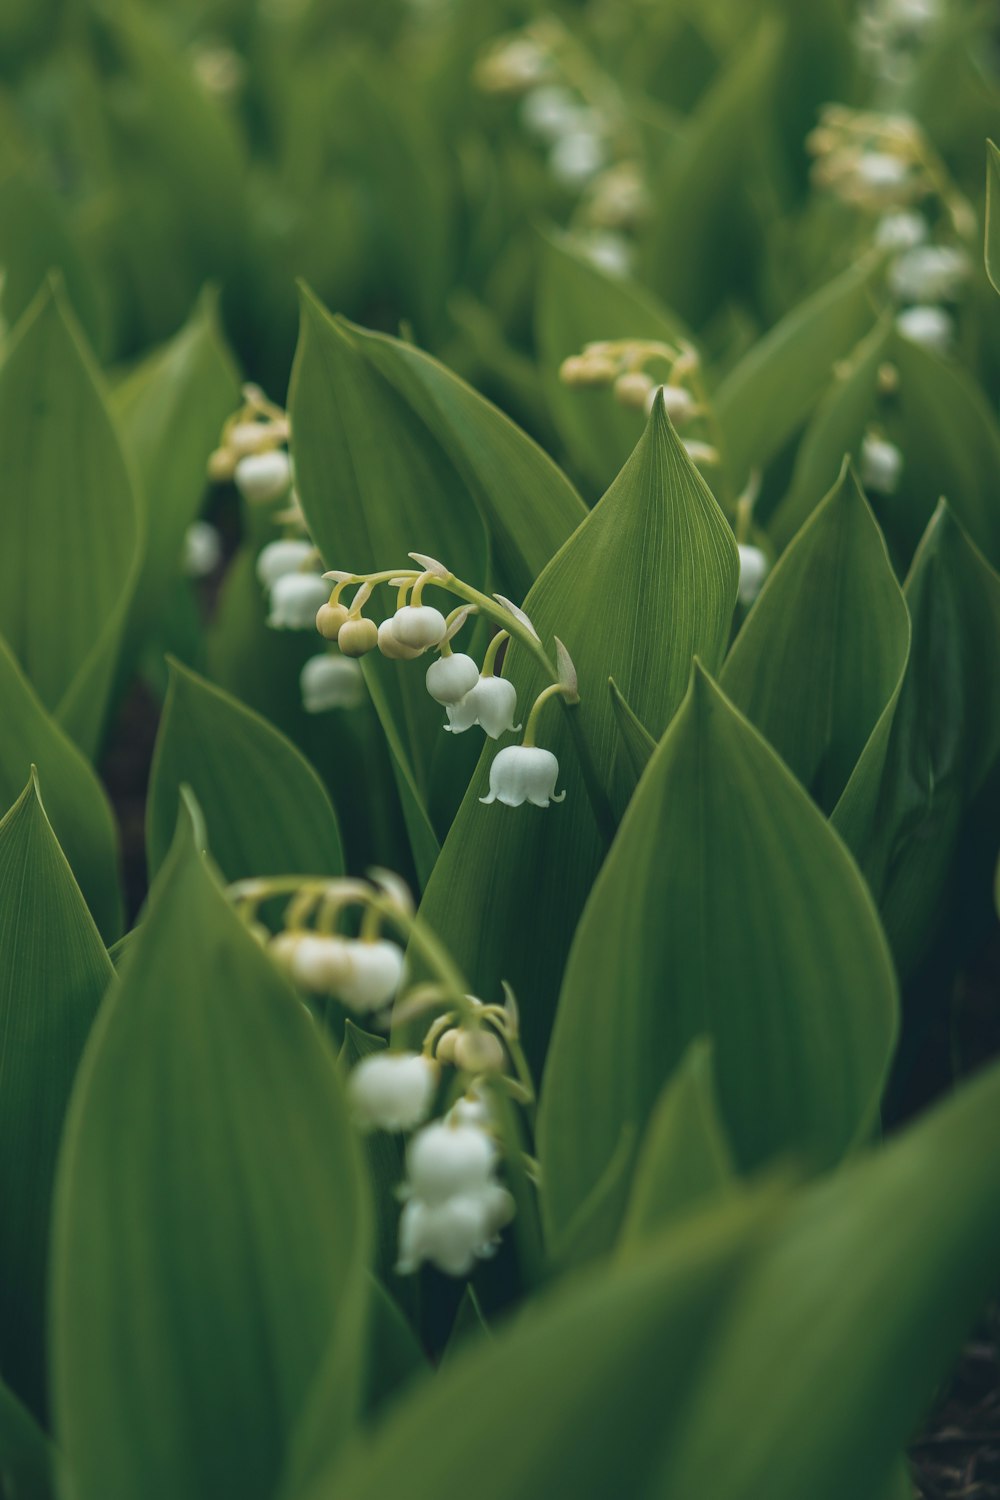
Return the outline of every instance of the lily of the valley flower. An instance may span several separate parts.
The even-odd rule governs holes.
[[[389,939],[367,940],[350,941],[350,968],[334,990],[336,997],[348,1008],[358,1013],[363,1013],[380,1010],[393,998],[402,980],[405,964],[405,955],[399,945]]]
[[[445,636],[447,626],[445,618],[440,611],[432,606],[410,604],[401,606],[392,618],[392,635],[401,645],[419,651],[439,645]]]
[[[427,1125],[413,1137],[407,1151],[407,1181],[402,1190],[405,1201],[400,1221],[398,1271],[404,1274],[415,1270],[427,1260],[449,1275],[466,1275],[478,1260],[494,1254],[500,1229],[513,1217],[514,1203],[510,1193],[496,1181],[497,1149],[491,1137],[478,1125],[451,1121]]]
[[[381,1010],[395,995],[403,976],[405,956],[398,944],[386,939],[355,939],[309,932],[288,931],[277,935],[270,944],[270,953],[305,991],[319,995],[333,995],[346,1007],[359,1015]]]
[[[270,451],[251,453],[239,459],[235,466],[233,477],[240,494],[249,504],[261,504],[278,498],[288,490],[292,481],[292,468],[288,453],[282,449],[275,449]]]
[[[378,629],[374,620],[360,615],[350,615],[340,627],[337,636],[337,641],[340,651],[347,657],[360,657],[375,649],[378,641]]]
[[[270,585],[270,611],[266,622],[271,628],[284,629],[311,629],[314,625],[317,612],[328,596],[328,586],[317,574],[302,572],[285,572]]]
[[[478,724],[490,738],[497,739],[504,733],[521,728],[513,722],[516,709],[517,694],[513,683],[504,678],[485,674],[480,676],[472,688],[456,703],[447,706],[448,723],[444,727],[451,733],[463,732]]]
[[[860,479],[866,489],[886,495],[892,495],[897,489],[902,468],[903,458],[901,451],[896,445],[869,432],[862,441],[860,452]]]
[[[747,605],[752,604],[759,595],[769,569],[768,559],[761,549],[753,545],[740,543],[738,546],[740,570],[739,575],[738,596],[740,603]]]
[[[541,807],[564,800],[566,790],[556,795],[555,788],[559,772],[558,760],[552,752],[535,746],[521,745],[504,747],[497,755],[490,766],[490,790],[487,796],[480,798],[481,802],[488,804],[498,801],[507,806],[516,807],[526,802]]]
[[[310,541],[293,538],[285,538],[269,542],[259,553],[256,562],[256,573],[261,584],[269,589],[282,576],[302,570],[313,557],[315,549]],[[329,590],[324,589],[324,597]]]
[[[955,326],[953,318],[947,310],[940,306],[917,304],[905,309],[896,316],[895,325],[898,332],[909,341],[940,354],[948,353],[952,345]]]
[[[365,689],[361,670],[355,661],[327,652],[322,652],[306,661],[300,674],[300,685],[304,707],[308,713],[320,713],[337,708],[355,708],[363,701]]]
[[[360,1060],[348,1076],[348,1094],[354,1116],[361,1128],[394,1131],[410,1131],[426,1119],[435,1093],[439,1070],[433,1060],[417,1053],[389,1053],[371,1055]]]
[[[426,684],[431,697],[440,704],[447,706],[459,703],[478,683],[480,675],[478,664],[465,653],[451,653],[441,656],[429,666],[426,675]]]

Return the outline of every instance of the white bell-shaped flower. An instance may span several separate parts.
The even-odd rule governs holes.
[[[968,256],[958,248],[944,245],[920,244],[905,251],[892,264],[889,271],[889,286],[898,301],[918,304],[931,304],[955,299],[971,268]]]
[[[313,558],[314,548],[309,540],[286,538],[270,542],[260,552],[256,561],[256,571],[259,582],[268,589],[282,576],[299,571]],[[329,593],[328,586],[325,595]]]
[[[932,305],[915,305],[905,309],[896,316],[895,326],[900,335],[909,341],[939,354],[946,354],[951,350],[954,334],[954,320],[945,308]]]
[[[864,152],[858,159],[854,168],[855,177],[864,187],[877,193],[882,192],[890,194],[906,182],[910,174],[910,168],[908,162],[889,152],[873,151]]]
[[[902,453],[896,445],[871,433],[865,435],[860,448],[860,476],[862,484],[866,489],[885,495],[892,495],[897,489],[902,468],[903,458]]]
[[[441,612],[432,606],[418,605],[405,605],[396,611],[393,621],[392,633],[395,640],[404,646],[420,651],[440,644],[446,632],[446,621]]]
[[[396,636],[394,628],[395,616],[390,616],[380,623],[377,634],[377,646],[381,654],[389,660],[412,660],[422,654],[422,648],[412,648],[403,644]]]
[[[339,708],[351,709],[358,707],[364,698],[365,690],[363,674],[357,662],[328,652],[322,652],[308,659],[300,672],[300,685],[304,709],[310,713],[320,713]]]
[[[402,980],[405,962],[405,955],[399,945],[387,938],[372,941],[360,940],[348,942],[350,953],[348,970],[335,987],[334,993],[346,1007],[358,1013],[365,1013],[381,1009],[393,998]]]
[[[516,688],[509,680],[491,675],[486,675],[479,678],[474,687],[457,703],[447,707],[448,721],[444,728],[451,733],[461,733],[478,724],[493,739],[521,727],[513,722],[516,709]]]
[[[909,250],[925,241],[929,232],[928,222],[920,213],[910,210],[898,210],[885,215],[878,221],[875,231],[875,243],[880,248],[896,251]]]
[[[399,1274],[413,1273],[427,1260],[447,1275],[464,1276],[472,1271],[477,1259],[491,1254],[488,1207],[482,1195],[471,1194],[452,1197],[439,1204],[430,1204],[415,1198],[404,1204],[399,1225],[399,1252],[396,1270]]]
[[[341,937],[307,933],[291,936],[293,941],[287,945],[291,975],[301,987],[311,993],[327,995],[338,991],[341,984],[350,977],[352,964],[351,943]]]
[[[472,657],[462,653],[454,653],[441,656],[429,665],[426,675],[426,685],[431,697],[443,705],[454,705],[465,697],[479,682],[479,667]]]
[[[214,526],[207,522],[199,520],[189,525],[185,533],[181,564],[182,572],[188,577],[197,579],[202,578],[213,572],[221,560],[222,546],[220,534]]]
[[[746,605],[752,604],[759,595],[769,569],[768,559],[762,549],[749,544],[738,544],[739,574],[738,597],[741,604]]]
[[[599,130],[594,127],[588,114],[580,110],[572,128],[555,140],[548,157],[550,171],[555,179],[567,189],[580,189],[599,173],[606,160],[606,148]]]
[[[278,498],[288,490],[292,481],[292,468],[289,456],[284,450],[278,449],[265,452],[251,453],[239,459],[234,469],[234,481],[243,498],[249,503],[264,503]]]
[[[433,1100],[438,1078],[438,1068],[432,1060],[419,1054],[390,1052],[370,1055],[360,1060],[349,1074],[348,1095],[356,1121],[364,1128],[394,1131],[412,1130],[426,1118]]]
[[[439,1121],[424,1127],[411,1140],[406,1152],[407,1175],[406,1194],[433,1205],[442,1203],[453,1196],[474,1193],[482,1189],[491,1181],[498,1155],[495,1143],[483,1129],[471,1124],[452,1124]]]
[[[313,629],[318,608],[328,599],[328,585],[315,573],[291,572],[282,575],[271,585],[269,598],[270,610],[267,619],[268,627],[279,629]]]
[[[506,746],[497,754],[490,767],[490,795],[479,799],[484,803],[499,801],[508,806],[517,807],[526,802],[545,808],[550,802],[561,802],[565,796],[565,791],[557,795],[555,789],[559,768],[556,756],[550,751],[537,746]]]

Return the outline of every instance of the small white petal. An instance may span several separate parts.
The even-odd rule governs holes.
[[[351,959],[349,972],[339,982],[334,992],[346,1007],[360,1013],[381,1009],[393,998],[401,982],[405,964],[405,956],[398,944],[386,939],[372,941],[354,940],[348,944]]]
[[[863,439],[860,451],[860,479],[865,488],[881,494],[892,495],[897,489],[902,468],[903,458],[898,446],[868,433]]]
[[[359,664],[354,660],[327,652],[322,652],[305,662],[300,674],[300,685],[304,707],[308,713],[319,713],[338,708],[355,708],[364,700],[365,692],[364,678]]]
[[[426,681],[428,692],[440,705],[458,704],[479,682],[479,667],[471,657],[463,653],[454,653],[447,656],[442,656],[431,663],[427,670]]]
[[[940,354],[949,353],[954,335],[954,320],[944,308],[930,305],[914,305],[897,314],[895,326],[898,332],[909,341]]]
[[[507,679],[495,676],[482,677],[474,691],[474,704],[477,720],[487,735],[496,740],[504,733],[520,727],[513,724],[517,695],[515,685]]]
[[[760,548],[746,544],[738,544],[740,568],[738,595],[739,601],[746,606],[753,603],[759,595],[769,569],[769,564],[766,556]]]
[[[351,943],[342,938],[308,933],[293,936],[293,942],[289,944],[291,974],[298,984],[309,992],[319,994],[332,994],[350,977],[352,966]]]
[[[410,1141],[406,1154],[408,1185],[412,1195],[431,1205],[441,1203],[454,1195],[476,1192],[489,1182],[497,1160],[497,1148],[491,1137],[475,1125],[437,1122],[422,1128]]]
[[[439,645],[445,634],[446,622],[440,611],[431,606],[417,605],[405,605],[397,611],[393,619],[393,635],[398,642],[410,648],[420,650]]]
[[[234,472],[234,481],[244,499],[250,503],[263,503],[278,498],[288,490],[292,481],[292,467],[288,454],[283,450],[273,450],[268,452],[248,454],[237,462]]]
[[[202,578],[213,572],[221,559],[222,551],[221,537],[217,529],[206,521],[197,521],[188,526],[184,539],[181,568],[184,574],[192,578]]]
[[[314,550],[312,543],[307,540],[297,539],[280,539],[268,543],[260,552],[256,561],[256,574],[263,587],[270,587],[283,575],[299,571],[313,558]]]
[[[480,799],[484,803],[499,801],[508,806],[517,807],[527,801],[537,806],[546,807],[550,801],[563,801],[566,792],[556,795],[555,787],[559,772],[558,760],[552,752],[538,747],[508,746],[499,752],[490,766],[490,791],[488,796]]]
[[[357,1122],[364,1127],[396,1131],[411,1130],[426,1118],[434,1096],[438,1074],[437,1066],[429,1059],[415,1053],[380,1053],[361,1058],[348,1077],[348,1094]]]
[[[267,623],[270,628],[312,630],[315,626],[316,614],[321,605],[328,601],[329,587],[318,575],[311,573],[286,573],[275,580],[270,590],[269,602],[270,606]]]

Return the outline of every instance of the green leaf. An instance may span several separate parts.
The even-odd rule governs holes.
[[[640,286],[610,275],[596,267],[566,239],[547,236],[543,239],[535,303],[535,332],[550,410],[567,450],[591,482],[604,489],[625,462],[642,429],[641,415],[620,405],[610,388],[570,389],[559,380],[558,371],[564,358],[579,353],[587,342],[635,337],[675,344],[684,331],[676,319]]]
[[[344,324],[364,354],[404,398],[453,463],[463,505],[471,494],[486,523],[497,587],[511,597],[520,599],[588,512],[570,482],[542,449],[493,405],[429,355],[401,341]],[[424,495],[421,515],[426,512],[429,497]]]
[[[226,902],[183,819],[151,897],[149,909],[92,1036],[74,1094],[59,1165],[53,1260],[53,1395],[56,1437],[78,1500],[119,1497],[274,1496],[311,1392],[333,1360],[349,1375],[327,1415],[330,1442],[349,1425],[360,1398],[369,1218],[358,1154],[331,1052],[286,982]]]
[[[715,410],[724,437],[723,457],[734,485],[742,487],[751,469],[767,464],[796,431],[827,387],[833,363],[848,354],[873,325],[874,313],[870,295],[872,283],[882,264],[882,256],[872,253],[795,307],[743,357],[722,383],[716,395]]]
[[[845,848],[782,762],[698,667],[688,697],[645,772],[583,913],[567,964],[542,1092],[537,1140],[546,1186],[543,1201],[548,1228],[557,1234],[583,1202],[615,1150],[624,1121],[642,1127],[692,1038],[706,1034],[713,1042],[720,1111],[739,1167],[750,1169],[780,1153],[794,1152],[814,1168],[832,1165],[874,1124],[896,1031],[896,989],[889,952],[867,890]]]
[[[185,327],[166,345],[146,358],[116,390],[113,401],[125,442],[140,476],[146,516],[146,550],[129,618],[128,633],[133,652],[141,645],[163,610],[171,586],[179,574],[186,529],[198,516],[204,491],[207,458],[217,443],[220,427],[239,401],[238,377],[219,330],[215,295],[203,295]]]
[[[939,505],[914,558],[904,591],[913,629],[909,658],[894,714],[875,771],[863,759],[834,811],[833,822],[855,853],[878,904],[901,971],[907,974],[936,928],[963,818],[1000,751],[1000,663],[991,645],[1000,638],[1000,580],[971,543],[944,500]]]
[[[986,200],[985,225],[985,248],[984,255],[987,274],[995,290],[1000,291],[1000,152],[994,143],[988,139],[987,146]]]
[[[731,1154],[719,1113],[714,1084],[711,1043],[702,1037],[692,1041],[673,1076],[665,1084],[653,1110],[636,1163],[633,1182],[619,1245],[630,1248],[646,1241],[668,1225],[724,1193],[733,1183],[733,1168]]]
[[[92,754],[99,739],[125,615],[134,580],[139,534],[138,505],[89,351],[60,290],[51,284],[39,295],[14,332],[0,372],[0,466],[7,496],[0,564],[0,630],[42,700],[86,753]]]
[[[53,1455],[46,1435],[6,1385],[0,1379],[0,1495],[6,1500],[50,1500],[53,1493],[52,1473]]]
[[[881,1496],[939,1381],[946,1375],[969,1325],[995,1287],[1000,1244],[1000,1197],[995,1190],[995,1164],[982,1142],[994,1139],[1000,1122],[1000,1069],[993,1067],[880,1152],[800,1196],[771,1247],[750,1269],[711,1358],[704,1366],[690,1406],[678,1421],[679,1441],[653,1493],[678,1496],[711,1495],[713,1500],[831,1500]]]
[[[95,281],[73,238],[60,201],[36,172],[19,163],[0,180],[0,264],[5,268],[1,299],[5,322],[14,323],[26,311],[49,271],[56,267],[65,279],[68,297],[91,341],[99,341],[102,325]]]
[[[364,1403],[366,1416],[370,1418],[392,1401],[396,1400],[408,1384],[421,1374],[429,1375],[428,1362],[410,1323],[395,1300],[386,1290],[382,1282],[373,1276],[369,1283],[370,1312],[367,1384]]]
[[[613,678],[609,678],[608,684],[612,705],[624,755],[631,774],[628,790],[630,797],[656,746],[656,741],[639,719],[619,690]]]
[[[73,1080],[88,1031],[113,973],[105,948],[41,805],[35,775],[0,825],[0,1201],[4,1206],[0,1232],[0,1366],[5,1380],[42,1422],[46,1417],[45,1349],[47,1312],[46,1279],[51,1201],[57,1151]],[[0,1437],[0,1473],[3,1468],[3,1445]]]
[[[832,811],[878,721],[897,688],[906,663],[909,640],[908,614],[878,526],[852,471],[845,464],[839,480],[779,560],[728,655],[719,683],[732,702],[759,730],[824,810]]]
[[[0,638],[0,772],[0,806],[9,806],[19,794],[33,764],[37,765],[45,788],[48,814],[57,837],[105,941],[109,942],[120,936],[123,918],[119,874],[118,835],[113,813],[103,787],[87,760],[46,710]]]
[[[488,745],[443,849],[421,907],[422,915],[447,943],[480,997],[499,997],[501,979],[508,979],[521,1000],[526,1044],[535,1062],[540,1060],[552,1018],[566,951],[607,844],[590,805],[577,744],[582,740],[604,790],[612,795],[620,743],[606,681],[612,675],[648,732],[661,735],[683,695],[695,653],[718,665],[727,637],[736,592],[737,562],[734,539],[715,501],[678,440],[659,401],[636,450],[603,499],[544,572],[523,605],[543,640],[560,636],[579,670],[581,704],[563,714],[551,704],[541,720],[541,742],[557,754],[567,795],[566,805],[539,809],[481,805],[495,748]],[[546,683],[540,666],[513,642],[504,669],[516,684],[522,716]]]
[[[179,788],[189,784],[203,809],[213,854],[223,875],[230,881],[255,875],[344,873],[343,854],[336,816],[326,791],[312,767],[282,734],[258,715],[175,661],[153,756],[147,812],[147,847],[150,872],[155,874],[169,850]]]
[[[473,1481],[477,1500],[569,1494],[576,1500],[602,1500],[620,1492],[624,1473],[631,1493],[643,1494],[659,1443],[668,1442],[682,1392],[689,1388],[777,1204],[771,1192],[692,1220],[621,1265],[573,1280],[490,1340],[475,1343],[397,1405],[369,1441],[341,1466],[331,1466],[302,1500],[379,1500],[388,1495],[413,1493],[416,1474],[421,1495],[458,1495]]]

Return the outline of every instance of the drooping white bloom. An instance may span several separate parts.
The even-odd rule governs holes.
[[[319,713],[338,708],[355,708],[363,701],[365,690],[363,674],[356,661],[327,652],[321,652],[305,662],[300,674],[300,685],[304,707],[308,713]]]
[[[347,970],[339,979],[334,991],[338,999],[348,1008],[358,1013],[364,1013],[379,1010],[393,998],[402,979],[406,957],[399,945],[387,938],[372,941],[358,940],[349,942],[349,964]]]
[[[444,1117],[447,1123],[473,1125],[479,1128],[486,1128],[492,1123],[492,1114],[488,1099],[481,1090],[478,1081],[469,1091],[455,1102]]]
[[[860,451],[860,477],[865,488],[881,494],[890,495],[896,492],[902,468],[902,454],[897,446],[870,433],[863,438]]]
[[[892,264],[889,271],[889,283],[892,294],[898,301],[919,304],[930,304],[955,299],[970,270],[969,258],[960,248],[943,245],[919,244],[905,251]]]
[[[454,705],[464,698],[479,681],[479,665],[469,656],[461,652],[437,658],[427,669],[426,684],[431,697],[443,705]]]
[[[396,1269],[399,1274],[413,1273],[425,1260],[452,1277],[468,1275],[478,1259],[485,1259],[494,1254],[499,1230],[513,1217],[514,1205],[511,1195],[498,1184],[490,1184],[473,1194],[457,1195],[440,1204],[432,1205],[414,1197],[404,1205],[399,1224],[399,1254]]]
[[[437,1082],[438,1068],[432,1060],[419,1054],[390,1052],[367,1056],[357,1063],[348,1077],[348,1095],[355,1118],[363,1128],[396,1131],[411,1130],[424,1121],[431,1106]]]
[[[377,638],[377,645],[381,654],[389,660],[412,660],[422,654],[422,648],[410,648],[397,639],[394,628],[395,615],[382,620],[378,627]]]
[[[484,803],[499,801],[505,805],[515,807],[527,802],[540,807],[547,807],[550,802],[562,802],[566,791],[556,794],[555,787],[559,772],[558,760],[552,752],[536,746],[506,746],[499,752],[490,766],[490,790],[488,796],[479,799]]]
[[[313,994],[333,994],[350,975],[352,959],[350,942],[342,937],[307,933],[288,935],[293,940],[288,943],[289,965],[292,976],[301,987]]]
[[[769,569],[769,564],[766,556],[760,548],[747,544],[738,544],[740,567],[738,593],[739,602],[747,606],[755,601],[760,592]]]
[[[910,210],[898,210],[885,215],[878,221],[875,231],[875,243],[880,248],[901,251],[909,250],[923,243],[928,236],[929,228],[927,221],[920,213]]]
[[[513,722],[516,709],[516,689],[513,683],[501,677],[487,675],[479,678],[474,686],[458,703],[447,706],[448,721],[444,728],[451,733],[461,733],[478,724],[493,740],[505,733],[521,727]]]
[[[265,452],[248,454],[238,460],[234,472],[234,481],[244,499],[249,503],[264,503],[278,498],[288,490],[292,481],[292,470],[290,458],[284,450],[276,449]]]
[[[455,1124],[437,1121],[422,1128],[410,1141],[406,1153],[407,1181],[404,1192],[431,1205],[441,1204],[453,1196],[477,1193],[491,1181],[498,1158],[496,1143],[484,1130],[472,1124]]]
[[[187,527],[184,539],[181,568],[186,577],[201,578],[213,572],[221,559],[222,551],[221,538],[217,529],[208,522],[198,520]]]
[[[263,547],[256,560],[256,571],[258,579],[265,588],[269,588],[282,576],[299,571],[313,558],[315,549],[309,540],[287,538],[273,541]],[[329,592],[328,586],[324,592],[324,598]]]
[[[855,176],[865,187],[878,193],[884,191],[890,193],[901,186],[906,180],[910,172],[909,164],[899,157],[887,152],[875,151],[866,151],[859,157],[854,169]]]
[[[897,315],[895,325],[898,332],[909,341],[940,354],[949,353],[954,335],[954,320],[945,308],[932,305],[915,305],[905,309]]]
[[[564,87],[557,85],[543,85],[530,90],[522,101],[519,112],[521,123],[528,132],[546,142],[553,142],[572,129],[580,118],[580,105],[572,93]]]
[[[418,651],[439,645],[446,632],[446,621],[441,612],[432,606],[418,605],[403,605],[393,616],[392,637],[402,645]]]
[[[268,627],[279,629],[313,629],[318,608],[328,599],[329,586],[316,573],[288,572],[277,578],[271,586],[269,595],[270,609],[267,619]]]
[[[554,143],[549,154],[549,167],[552,174],[560,184],[568,188],[580,188],[592,179],[603,167],[606,159],[606,149],[600,133],[590,125],[586,119],[580,119],[571,130],[561,135]]]

